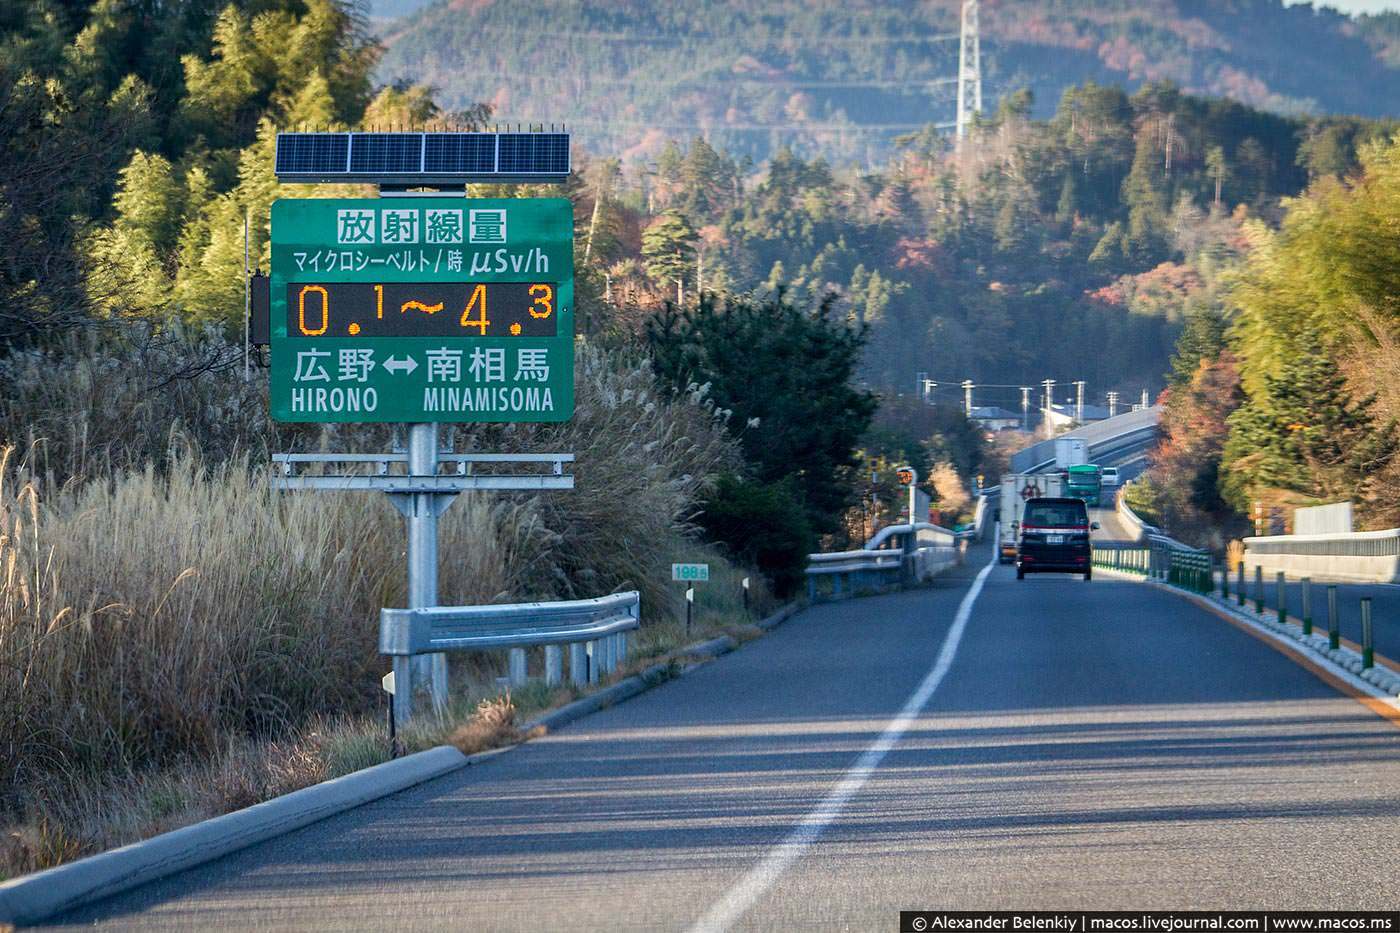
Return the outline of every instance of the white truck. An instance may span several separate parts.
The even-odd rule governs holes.
[[[1002,476],[998,522],[998,558],[1000,563],[1011,563],[1015,560],[1017,548],[1017,533],[1026,500],[1039,497],[1060,497],[1064,495],[1065,481],[1063,474],[1010,474]]]
[[[1089,463],[1087,441],[1077,437],[1067,436],[1055,438],[1055,464],[1057,469],[1064,470],[1072,466],[1084,465]]]

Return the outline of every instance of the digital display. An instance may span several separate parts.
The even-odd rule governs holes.
[[[558,335],[557,283],[441,283],[298,282],[287,285],[287,336],[292,337],[509,337],[514,336],[553,337]]]

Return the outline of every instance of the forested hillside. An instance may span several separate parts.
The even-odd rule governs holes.
[[[375,0],[376,15],[410,17],[374,23],[388,48],[379,76],[434,85],[449,108],[489,101],[502,121],[567,122],[591,151],[613,155],[655,155],[668,139],[703,134],[718,147],[761,161],[786,144],[803,157],[824,156],[836,164],[882,163],[899,135],[953,118],[959,1],[912,4],[785,0],[760,5],[729,0],[682,4],[645,0],[570,3]],[[1169,80],[1191,93],[1222,96],[1281,113],[1394,114],[1400,83],[1400,15],[1351,17],[1307,4],[1284,6],[1281,0],[1094,0],[1006,0],[982,5],[984,73],[989,107],[1003,94],[1028,87],[1046,117],[1065,89],[1089,80],[1135,89],[1145,82]]]
[[[1250,218],[1277,219],[1280,198],[1299,193],[1312,181],[1344,175],[1354,167],[1358,148],[1393,131],[1393,124],[1340,118],[1305,120],[1274,115],[1225,100],[1192,97],[1159,83],[1130,96],[1120,89],[1090,84],[1068,90],[1049,120],[1035,120],[1028,93],[1010,94],[960,150],[934,132],[906,137],[888,168],[875,174],[841,169],[782,150],[752,178],[745,160],[719,151],[703,139],[664,147],[651,170],[627,172],[613,159],[594,159],[585,167],[578,202],[585,264],[613,299],[603,317],[624,322],[676,297],[677,282],[723,293],[783,287],[797,300],[815,302],[830,292],[843,312],[871,328],[863,375],[874,385],[907,391],[917,370],[945,379],[1032,386],[1045,378],[1089,380],[1091,392],[1159,390],[1176,334],[1195,309],[1220,306],[1220,271],[1245,245],[1244,225]]]

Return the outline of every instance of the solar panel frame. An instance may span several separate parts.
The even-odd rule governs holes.
[[[274,172],[281,181],[296,183],[330,183],[363,182],[407,185],[460,184],[482,182],[514,182],[555,183],[566,181],[571,171],[570,136],[566,133],[397,132],[303,133],[278,133]]]

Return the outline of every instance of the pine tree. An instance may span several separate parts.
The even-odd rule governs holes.
[[[694,267],[696,232],[682,213],[673,210],[661,215],[642,235],[642,253],[647,273],[654,281],[668,286],[674,283],[686,281]]]
[[[1277,375],[1265,375],[1263,392],[1253,394],[1230,419],[1231,433],[1225,448],[1226,495],[1242,512],[1260,491],[1272,489],[1292,491],[1314,498],[1349,498],[1358,494],[1368,477],[1385,467],[1396,454],[1395,425],[1378,426],[1372,412],[1373,398],[1355,400],[1315,330],[1304,330]]]

